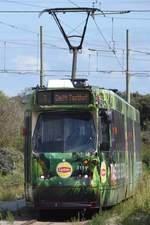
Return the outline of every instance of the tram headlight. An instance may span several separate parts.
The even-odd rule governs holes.
[[[82,174],[80,174],[78,176],[80,180],[82,178]]]

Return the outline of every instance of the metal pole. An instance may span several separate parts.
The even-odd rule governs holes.
[[[40,26],[40,87],[43,87],[43,28],[44,27]]]
[[[73,48],[73,56],[72,69],[72,77],[71,75],[72,80],[76,79],[76,75],[77,65],[77,58],[78,48]]]
[[[130,104],[130,80],[129,65],[129,30],[126,30],[126,99],[129,104]]]

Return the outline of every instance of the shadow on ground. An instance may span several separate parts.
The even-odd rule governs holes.
[[[57,210],[41,211],[37,212],[32,208],[22,208],[22,209],[17,211],[14,215],[15,219],[15,221],[21,221],[23,224],[23,221],[37,220],[41,222],[77,222],[90,220],[91,218],[96,212],[95,210],[86,211],[70,210]]]

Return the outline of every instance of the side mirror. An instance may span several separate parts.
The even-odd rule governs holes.
[[[111,123],[112,121],[112,111],[110,110],[104,109],[102,111],[101,109],[99,116],[100,114],[100,118],[101,116],[107,123]]]

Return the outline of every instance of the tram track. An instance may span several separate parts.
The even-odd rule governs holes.
[[[77,223],[79,225],[87,225],[89,221],[90,220],[80,221],[81,222],[77,221],[76,222],[74,221],[75,222],[68,221],[64,222],[66,221],[39,221],[35,219],[28,219],[28,220],[26,219],[22,220],[21,218],[19,219],[15,221],[14,221],[13,225],[75,225]],[[6,224],[8,224],[7,221]],[[4,224],[3,222],[2,224]],[[1,225],[1,222],[0,224]]]
[[[16,223],[16,225],[55,225],[56,223],[55,222],[44,222],[44,221],[38,221],[34,219],[33,220],[30,220],[19,224],[19,223]],[[57,224],[58,224],[58,223]]]
[[[14,223],[14,225],[68,225],[75,224],[75,222],[52,222],[42,221],[38,221],[34,219],[26,221],[23,222],[22,220],[22,222],[20,221]],[[82,222],[78,222],[78,224],[83,225],[87,225],[88,223],[88,221],[80,221]]]
[[[22,225],[32,225],[37,223],[37,220],[33,219],[34,220],[27,221],[21,224]]]

